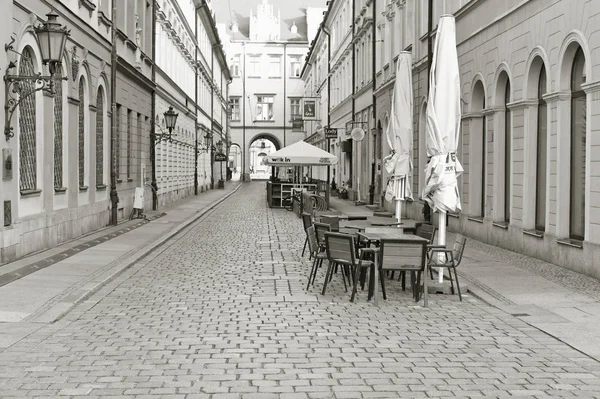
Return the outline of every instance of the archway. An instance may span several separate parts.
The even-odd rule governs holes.
[[[241,181],[242,165],[242,147],[237,143],[232,143],[230,147],[229,152],[228,166],[231,171],[231,181]]]
[[[251,140],[248,150],[248,171],[251,180],[269,180],[273,172],[269,166],[264,164],[265,157],[272,153],[277,151],[280,147],[278,141],[274,138],[267,135],[260,135]]]

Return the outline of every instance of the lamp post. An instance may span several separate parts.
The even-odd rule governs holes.
[[[223,173],[223,160],[222,162],[223,155],[223,151],[222,153],[223,147],[223,143],[220,139],[220,141],[216,143],[216,146],[217,154],[219,158],[218,160],[220,164],[220,179],[218,182],[218,188],[224,188]]]
[[[47,14],[47,21],[40,26],[34,28],[36,36],[41,51],[42,65],[48,65],[50,75],[42,75],[41,72],[36,75],[13,75],[8,72],[18,65],[13,61],[9,62],[4,76],[5,86],[5,125],[4,132],[7,141],[15,135],[11,126],[12,117],[16,109],[23,100],[37,92],[43,90],[53,95],[55,81],[66,80],[68,77],[55,76],[61,64],[61,57],[63,53],[69,32],[66,27],[57,22],[58,15],[51,12]],[[13,46],[16,38],[12,37],[10,43],[5,44],[5,52],[11,51],[16,53]],[[30,84],[21,84],[26,81],[33,82],[34,87],[30,87]]]

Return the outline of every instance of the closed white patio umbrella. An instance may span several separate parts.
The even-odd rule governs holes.
[[[460,79],[456,43],[455,20],[452,15],[444,15],[440,19],[437,31],[430,75],[430,90],[426,115],[427,121],[426,147],[429,160],[425,172],[426,185],[421,196],[429,203],[434,212],[439,212],[439,222],[438,245],[445,245],[446,237],[446,212],[455,212],[461,209],[460,198],[457,185],[457,177],[462,173],[463,169],[456,155],[459,138],[461,117],[460,100]],[[439,282],[443,282],[443,275],[440,269]]]
[[[390,195],[395,199],[395,214],[397,222],[401,223],[401,201],[412,198],[411,182],[413,138],[413,99],[412,76],[412,57],[410,52],[402,51],[398,60],[389,122],[386,132],[388,143],[392,153],[384,159],[386,169],[391,176],[390,185],[391,191]]]

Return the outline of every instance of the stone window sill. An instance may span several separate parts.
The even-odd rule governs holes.
[[[483,217],[477,216],[472,216],[468,217],[468,220],[483,224]]]
[[[458,219],[460,214],[458,213],[454,213],[448,212],[447,215],[449,217],[457,218]]]
[[[121,179],[117,179],[117,181],[116,179],[117,183],[121,183],[124,181]]]
[[[33,197],[38,196],[41,194],[42,190],[40,189],[28,189],[26,190],[21,190],[20,192],[22,197]]]
[[[538,238],[542,239],[544,237],[544,233],[543,231],[533,230],[525,230],[524,229],[523,234]]]
[[[79,189],[80,192],[84,192],[88,191],[88,186],[80,186]]]
[[[107,185],[103,184],[97,184],[96,187],[97,191],[103,191],[107,189]]]
[[[54,189],[55,193],[60,194],[64,194],[67,190],[67,188],[65,187],[55,187]]]
[[[493,226],[504,229],[508,229],[509,223],[507,222],[492,222]]]
[[[127,178],[127,182],[132,182],[133,180],[133,178]]]
[[[567,246],[580,249],[583,249],[583,242],[578,240],[568,238],[564,238],[562,239],[557,239],[558,244]]]

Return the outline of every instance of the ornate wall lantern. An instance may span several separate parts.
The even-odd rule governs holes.
[[[163,140],[168,141],[172,141],[172,132],[175,128],[177,119],[179,114],[175,112],[171,105],[168,110],[164,112],[164,119],[166,127],[168,134],[164,132],[155,136],[155,144]]]
[[[7,141],[14,136],[13,128],[10,125],[15,110],[24,99],[37,92],[43,90],[48,92],[53,95],[55,81],[66,80],[66,77],[59,76],[55,76],[61,64],[61,59],[69,32],[66,27],[57,22],[58,15],[51,12],[47,14],[47,21],[40,26],[33,28],[41,51],[42,65],[48,65],[50,74],[49,76],[42,75],[41,72],[36,75],[29,76],[25,75],[13,75],[8,72],[17,66],[16,62],[10,61],[8,65],[4,76],[5,86],[5,127],[4,131]],[[32,81],[38,86],[28,92],[23,92],[23,85],[19,83],[25,81]],[[11,42],[5,45],[5,52],[11,51],[23,56],[15,51],[13,45],[16,39],[11,36]]]

